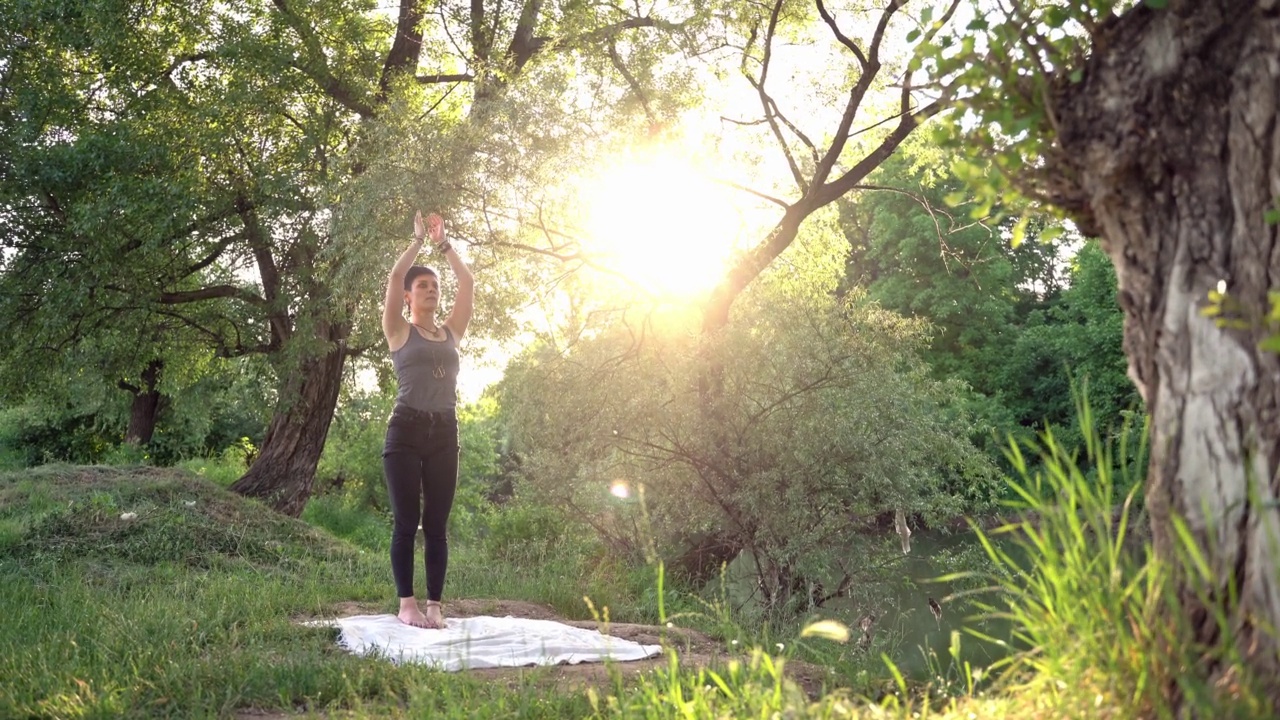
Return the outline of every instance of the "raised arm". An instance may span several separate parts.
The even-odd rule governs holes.
[[[443,220],[439,215],[433,214],[427,217],[427,230],[437,249],[442,251],[457,281],[457,292],[449,316],[444,322],[458,341],[465,335],[472,315],[474,303],[474,278],[469,268],[460,256],[445,238]]]
[[[397,260],[390,272],[385,293],[382,325],[389,348],[394,349],[403,346],[408,336],[410,325],[403,317],[404,295],[403,283],[409,270],[420,251],[426,234],[426,227],[420,211],[415,215],[415,238]]]

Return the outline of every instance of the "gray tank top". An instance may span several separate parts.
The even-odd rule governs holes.
[[[408,340],[400,349],[390,352],[398,380],[398,390],[396,404],[425,412],[436,412],[455,409],[456,405],[457,378],[460,364],[456,344],[449,329],[443,325],[445,341],[428,341],[416,327],[411,326]]]

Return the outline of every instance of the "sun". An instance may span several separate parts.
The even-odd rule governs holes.
[[[586,190],[586,244],[590,252],[602,265],[623,276],[648,293],[664,296],[691,297],[710,290],[720,279],[743,230],[743,218],[732,189],[716,182],[707,170],[675,150],[630,155],[608,162],[602,171],[591,179]]]

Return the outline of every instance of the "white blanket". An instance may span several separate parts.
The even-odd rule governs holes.
[[[402,623],[393,615],[365,615],[340,618],[322,623],[340,628],[339,645],[356,654],[382,656],[392,661],[429,664],[446,671],[568,663],[639,660],[661,654],[661,645],[646,645],[553,621],[505,617],[448,618],[444,630],[415,628]]]

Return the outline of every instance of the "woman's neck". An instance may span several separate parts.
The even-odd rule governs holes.
[[[411,315],[410,320],[411,324],[434,332],[439,328],[434,318],[421,318]]]

